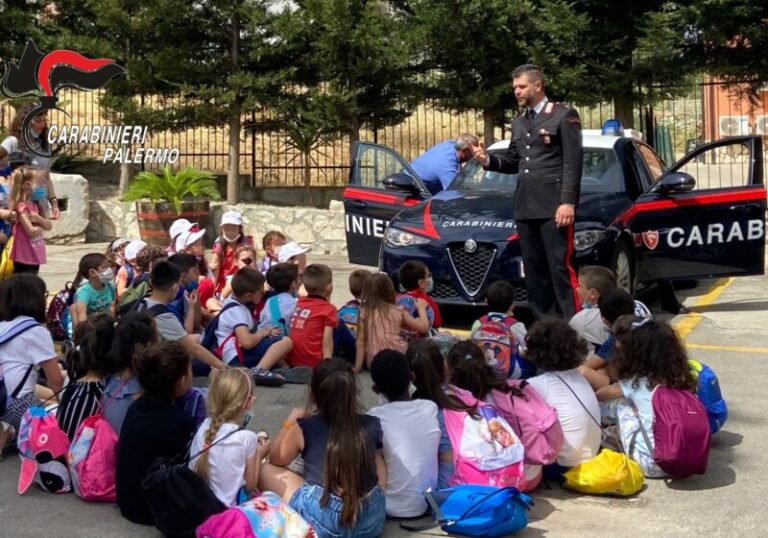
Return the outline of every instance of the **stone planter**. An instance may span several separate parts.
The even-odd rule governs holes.
[[[207,229],[211,223],[210,203],[207,199],[203,201],[191,201],[182,203],[182,212],[178,215],[172,205],[166,202],[136,202],[136,207],[140,237],[149,245],[161,247],[167,247],[170,243],[169,229],[175,219],[184,218],[194,223],[198,223],[199,229]]]

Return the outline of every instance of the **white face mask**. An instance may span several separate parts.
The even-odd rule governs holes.
[[[223,237],[227,242],[232,243],[236,242],[241,236],[241,234],[237,234],[234,238],[231,238],[225,234],[223,234]]]
[[[114,279],[114,273],[112,268],[108,268],[103,271],[99,273],[99,279],[103,284],[107,284],[113,281]]]

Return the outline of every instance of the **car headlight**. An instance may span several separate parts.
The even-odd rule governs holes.
[[[386,246],[393,248],[404,247],[416,245],[423,245],[429,243],[430,239],[392,227],[387,227],[384,234],[384,242]]]
[[[604,238],[607,232],[604,230],[587,230],[583,231],[579,231],[574,233],[574,246],[576,251],[581,251],[592,247]]]

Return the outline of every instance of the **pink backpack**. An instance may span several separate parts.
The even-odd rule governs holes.
[[[115,478],[116,474],[118,437],[111,426],[106,420],[102,414],[95,414],[83,420],[77,429],[67,456],[74,490],[79,497],[86,501],[116,502],[116,486]]]
[[[546,465],[554,463],[563,445],[564,436],[557,412],[554,408],[550,406],[526,380],[508,380],[508,384],[512,387],[512,392],[506,393],[496,390],[492,390],[492,397],[496,406],[521,440],[525,449],[525,463],[533,465]]]
[[[52,493],[65,493],[71,491],[71,480],[66,461],[66,456],[70,443],[68,436],[61,429],[54,415],[41,406],[34,406],[29,408],[21,420],[18,439],[18,447],[21,458],[21,466],[18,487],[18,494],[24,494],[34,481],[45,490]]]
[[[523,466],[524,454],[523,445],[514,431],[496,408],[474,398],[470,392],[450,385],[450,391],[467,406],[475,407],[475,413],[443,409],[445,425],[453,450],[455,472],[450,481],[451,485],[467,484],[490,485],[500,487],[510,486],[522,489],[526,482]]]
[[[653,456],[657,465],[670,476],[674,478],[682,478],[695,474],[702,474],[706,472],[711,436],[707,412],[696,395],[686,390],[658,386],[654,389],[652,400],[654,419],[653,426],[654,444],[649,441],[647,433],[640,422],[640,430],[645,438],[647,446],[653,446]]]

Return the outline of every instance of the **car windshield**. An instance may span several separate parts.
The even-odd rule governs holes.
[[[581,187],[582,194],[597,193],[617,193],[624,192],[625,186],[622,177],[621,167],[614,150],[610,148],[584,148],[583,167]],[[470,160],[449,186],[448,190],[472,191],[479,190],[515,190],[517,182],[517,174],[504,174],[497,172],[485,171],[476,160]],[[491,154],[502,154],[505,150],[491,151]]]

